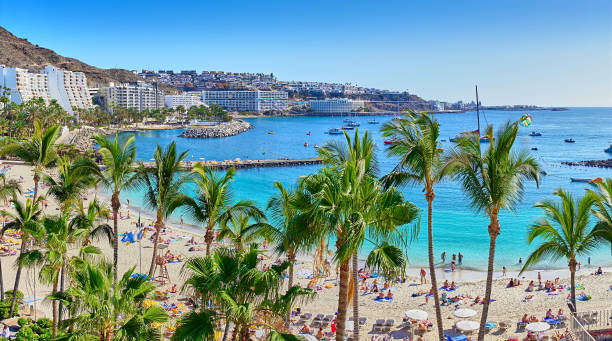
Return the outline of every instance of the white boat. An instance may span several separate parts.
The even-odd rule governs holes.
[[[604,152],[608,153],[612,153],[612,143],[611,142],[609,146],[607,147],[609,148],[604,149]]]
[[[328,130],[328,134],[332,135],[336,135],[343,134],[344,130],[340,128],[332,128]]]
[[[533,131],[529,133],[529,136],[541,136],[543,135],[539,132]]]

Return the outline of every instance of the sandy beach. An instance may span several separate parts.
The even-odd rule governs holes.
[[[526,292],[527,284],[533,280],[537,284],[537,271],[528,271],[520,276],[521,286],[506,289],[509,279],[517,277],[516,271],[510,271],[503,277],[501,272],[496,272],[492,296],[495,301],[490,304],[489,321],[496,322],[509,321],[513,325],[503,336],[495,328],[486,340],[500,340],[514,334],[523,339],[527,332],[516,332],[516,324],[524,314],[533,315],[542,320],[547,310],[551,309],[556,315],[559,308],[568,313],[566,298],[569,291],[564,289],[553,295],[543,291]],[[421,309],[429,313],[429,319],[435,322],[435,313],[433,299],[426,300],[425,295],[412,295],[430,290],[430,284],[420,284],[418,269],[409,269],[405,283],[390,283],[390,289],[393,293],[393,302],[375,302],[376,293],[359,293],[360,315],[367,318],[367,324],[361,328],[361,339],[369,340],[374,336],[382,336],[372,332],[372,325],[378,319],[393,319],[395,323],[390,334],[393,339],[402,338],[406,335],[406,329],[399,329],[406,310]],[[479,321],[482,304],[473,304],[475,298],[484,296],[485,273],[472,270],[462,270],[460,265],[455,272],[445,272],[443,267],[439,269],[438,280],[440,287],[445,280],[456,283],[458,289],[446,293],[448,298],[465,297],[442,307],[445,328],[450,330],[459,319],[452,315],[457,308],[471,308],[478,313],[469,320]],[[576,282],[580,286],[577,294],[584,292],[592,299],[577,304],[580,311],[603,309],[612,307],[612,269],[604,269],[604,274],[599,276],[591,275],[596,268],[595,264],[590,267],[584,267],[578,272]],[[204,255],[204,251],[189,251],[189,241],[193,236],[195,241],[203,244],[203,235],[195,232],[197,227],[168,222],[167,232],[162,237],[167,248],[163,250],[185,258]],[[152,251],[152,244],[147,235],[142,241],[130,244],[119,243],[119,274],[132,267],[136,267],[136,272],[148,272]],[[336,312],[338,293],[335,275],[332,270],[332,276],[319,281],[320,289],[314,301],[298,305],[303,313],[332,315]],[[51,317],[51,303],[47,300],[39,300],[50,293],[50,286],[34,286],[34,279],[38,274],[36,269],[26,269],[20,287],[28,300],[37,301],[30,303],[47,316]],[[6,174],[9,179],[20,180],[23,192],[33,186],[31,168],[21,165],[11,165]],[[120,232],[137,232],[136,223],[138,216],[137,208],[128,206],[123,201],[121,211],[124,218],[119,221]],[[295,269],[295,283],[305,287],[309,281],[308,275],[312,273],[312,258],[308,255],[301,255]],[[2,257],[4,290],[13,289],[16,255]],[[167,264],[171,282],[159,288],[163,290],[175,284],[180,288],[184,279],[180,272],[183,262]],[[541,271],[542,281],[553,280],[558,277],[561,285],[569,285],[569,271],[565,269]],[[98,240],[95,245],[101,248],[107,258],[112,260],[112,248],[104,242]],[[49,205],[44,211],[46,215],[53,215],[58,212],[56,204],[49,200]],[[435,330],[424,334],[424,340],[436,340]],[[141,221],[147,227],[153,220],[142,212]],[[95,195],[102,200],[104,196],[93,191],[87,195],[87,201],[92,201]],[[270,254],[267,264],[273,263],[277,258]],[[385,280],[378,278],[378,286],[382,287]],[[371,285],[374,279],[368,279],[365,285]],[[293,331],[297,331],[300,326],[292,325]],[[41,188],[40,193],[44,195],[47,188]],[[549,331],[547,335],[553,335],[554,331]],[[531,299],[526,299],[528,295],[533,295]],[[352,308],[348,310],[351,317]]]

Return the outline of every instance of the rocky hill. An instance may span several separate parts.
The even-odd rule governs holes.
[[[110,82],[120,83],[121,82],[133,82],[141,80],[138,76],[130,71],[123,69],[103,69],[92,66],[76,59],[62,56],[49,49],[30,43],[27,39],[19,38],[0,26],[0,64],[12,67],[18,67],[27,69],[31,71],[37,72],[42,69],[47,65],[53,65],[60,68],[72,71],[79,71],[85,73],[90,86],[100,85],[104,85]]]

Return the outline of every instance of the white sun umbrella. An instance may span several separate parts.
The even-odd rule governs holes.
[[[544,322],[533,322],[535,323],[530,323],[525,326],[526,330],[533,332],[542,332],[547,330],[551,327],[550,326],[548,323]]]
[[[478,329],[479,327],[479,323],[475,322],[476,321],[463,320],[456,323],[456,328],[463,331],[473,331]]]
[[[424,311],[419,309],[415,309],[413,310],[407,310],[405,314],[407,318],[414,320],[421,321],[426,320],[428,316],[427,312]]]
[[[462,308],[464,309],[459,309],[454,312],[454,314],[456,317],[463,318],[468,318],[473,316],[476,315],[476,311],[472,309],[466,308]]]

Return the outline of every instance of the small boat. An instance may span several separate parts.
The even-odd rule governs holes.
[[[310,131],[305,135],[311,136],[311,132]]]
[[[605,149],[604,148],[604,152],[608,153],[612,153],[612,143],[610,143],[609,147]]]
[[[268,134],[273,135],[274,133],[274,131],[269,131]]]
[[[316,149],[320,148],[319,147],[318,144],[315,144],[314,147]]]
[[[536,147],[532,147],[531,150],[536,151],[539,149]]]
[[[529,133],[529,136],[542,136],[542,134],[541,133],[536,131],[533,131]]]
[[[304,147],[308,147],[308,142],[304,142]]]
[[[567,138],[569,139],[565,139],[564,142],[569,143],[575,143],[575,140],[571,138]]]
[[[589,178],[570,178],[571,182],[578,182],[589,183],[593,181],[595,179]]]
[[[395,141],[392,139],[386,139],[385,141],[384,139],[384,144],[393,144]]]
[[[375,119],[371,119],[373,120],[368,120],[368,124],[379,124],[379,122]]]
[[[359,127],[360,125],[360,123],[356,121],[350,121],[349,123],[348,121],[348,126],[355,127]]]
[[[342,120],[344,121],[343,122],[347,123],[351,121],[351,119],[350,118],[346,118]]]
[[[351,130],[355,129],[355,127],[350,125],[346,125],[342,127],[342,129],[347,130]]]
[[[328,134],[335,135],[343,134],[344,130],[340,128],[332,128],[328,130]]]

